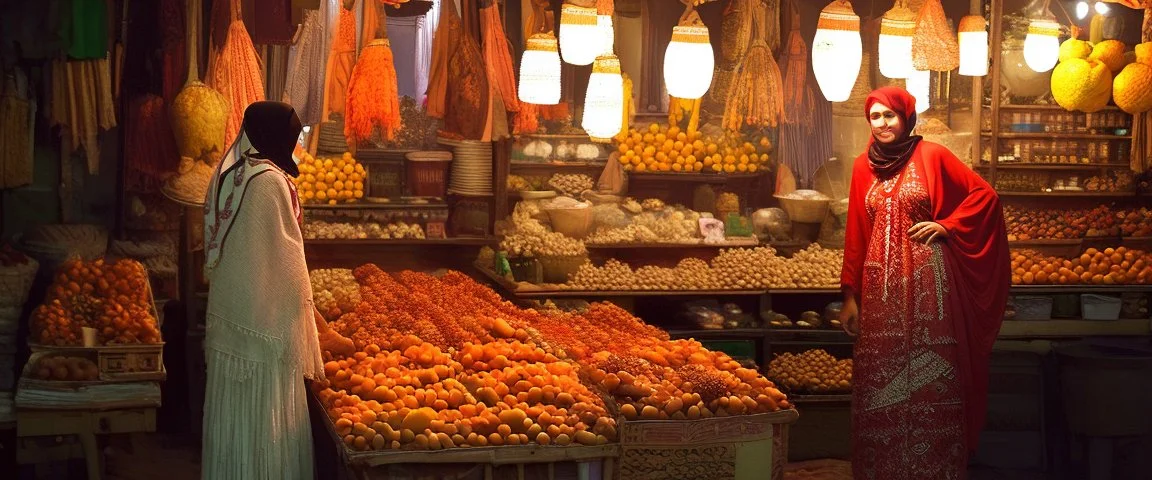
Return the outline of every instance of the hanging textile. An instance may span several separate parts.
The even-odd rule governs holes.
[[[125,169],[125,188],[131,192],[148,193],[158,192],[165,175],[177,170],[180,158],[165,102],[163,98],[156,95],[147,94],[131,99],[125,113],[124,125],[125,131],[125,144],[123,150]]]
[[[440,10],[440,22],[435,36],[429,82],[427,109],[428,116],[444,119],[443,131],[464,139],[478,140],[483,137],[486,130],[490,130],[489,101],[490,97],[489,84],[486,76],[482,53],[475,39],[467,35],[454,4],[449,3]]]
[[[265,98],[282,98],[284,94],[288,73],[289,46],[284,45],[267,45],[261,47],[261,65],[263,65],[264,72]],[[291,72],[294,76],[298,72]]]
[[[328,120],[331,115],[344,116],[346,99],[350,79],[356,60],[356,20],[354,11],[341,5],[338,9],[339,17],[336,35],[332,42],[328,57],[326,71],[325,84],[324,120]]]
[[[171,104],[185,83],[185,71],[188,61],[185,39],[186,35],[184,14],[185,6],[183,0],[160,0],[159,22],[162,36],[161,43],[162,67],[162,95],[166,106]]]
[[[801,35],[799,13],[795,2],[790,2],[791,18],[791,28],[786,46],[780,60],[781,67],[784,71],[783,82],[783,109],[786,113],[780,125],[777,158],[780,163],[787,166],[795,175],[796,183],[803,188],[810,188],[813,174],[832,155],[831,140],[832,105],[815,94],[809,79],[808,48]]]
[[[36,106],[33,94],[29,90],[26,76],[18,69],[0,77],[0,122],[3,126],[0,130],[0,188],[5,189],[20,187],[31,184],[33,171],[33,153]]]
[[[70,44],[72,16],[71,12],[72,0],[39,0],[37,1],[11,1],[5,2],[3,13],[0,17],[0,32],[3,32],[4,41],[0,43],[0,56],[7,58],[42,59],[50,59],[66,54]]]
[[[254,0],[254,10],[252,30],[252,39],[254,43],[272,45],[290,45],[297,26],[292,21],[293,0]]]
[[[420,93],[416,100],[419,105],[424,103],[428,86],[428,81],[431,64],[432,47],[434,36],[438,23],[440,4],[440,0],[436,0],[429,11],[423,16],[417,18],[417,28],[415,58],[415,68],[413,73],[415,81],[415,91]]]
[[[401,126],[398,89],[393,53],[387,36],[386,17],[377,11],[376,26],[373,31],[374,39],[363,48],[350,77],[345,116],[344,134],[349,145],[355,145],[370,139],[377,130],[382,138],[387,141],[392,141]],[[366,5],[366,11],[384,8],[373,1]]]
[[[322,121],[326,58],[327,52],[324,47],[326,37],[322,20],[323,12],[319,10],[306,10],[301,28],[289,52],[287,71],[291,73],[286,80],[283,97],[283,101],[292,105],[296,111],[303,125],[316,125]]]
[[[89,174],[98,174],[100,157],[99,134],[116,126],[115,109],[111,91],[111,79],[109,63],[106,59],[69,61],[57,60],[52,62],[48,113],[51,126],[60,128],[60,135],[68,138],[71,152],[81,147],[85,153]]]
[[[488,79],[494,89],[498,92],[505,107],[510,112],[515,112],[519,110],[519,102],[517,94],[516,74],[509,48],[509,42],[505,34],[497,2],[493,2],[482,8],[480,12],[483,32],[483,53]]]
[[[207,74],[207,84],[223,94],[229,103],[229,116],[225,132],[224,145],[231,145],[240,131],[244,112],[251,103],[264,100],[263,76],[259,59],[241,17],[241,5],[239,0],[229,0],[231,4],[231,21],[223,48],[217,52]]]

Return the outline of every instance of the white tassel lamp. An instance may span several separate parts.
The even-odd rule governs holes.
[[[986,29],[986,21],[982,16],[970,15],[962,18],[959,24],[958,33],[958,41],[960,52],[960,63],[958,73],[965,76],[984,76],[988,74],[989,58],[988,33]]]
[[[834,0],[821,11],[816,32],[812,44],[812,68],[821,91],[827,100],[833,102],[842,102],[849,99],[859,73],[862,60],[862,42],[860,32],[860,18],[853,12],[851,3],[846,0]]]
[[[526,48],[521,60],[518,94],[518,99],[523,102],[546,105],[554,105],[558,103],[561,95],[561,62],[558,50],[558,40],[550,33],[538,33],[533,35],[526,41]]]
[[[599,24],[598,16],[594,7],[588,8],[567,4],[562,6],[559,30],[559,44],[561,56],[564,62],[575,65],[590,65],[601,54],[604,47],[603,31]]]
[[[1025,63],[1033,70],[1037,72],[1046,72],[1054,68],[1059,58],[1059,41],[1060,25],[1052,19],[1033,19],[1029,25],[1023,48]]]
[[[912,43],[916,27],[915,14],[897,1],[897,5],[882,16],[880,33],[878,39],[878,62],[880,73],[888,78],[897,79],[908,78],[914,69],[912,62]]]
[[[588,135],[595,140],[608,139],[618,134],[622,128],[623,116],[623,80],[619,58],[611,54],[597,57],[593,65],[593,69],[589,81],[583,108],[583,114],[581,125]]]

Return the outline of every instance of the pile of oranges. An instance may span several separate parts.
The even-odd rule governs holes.
[[[1043,255],[1033,250],[1022,250],[1014,253],[1012,261],[1012,283],[1019,285],[1122,285],[1138,284],[1142,285],[1152,283],[1152,256],[1146,252],[1122,247],[1101,249],[1091,248],[1086,250],[1078,257],[1066,259]]]
[[[97,329],[97,343],[102,345],[125,344],[158,344],[161,339],[156,320],[146,270],[138,261],[123,259],[110,264],[101,259],[93,261],[69,260],[62,265],[47,293],[44,303],[35,310],[32,316],[32,339],[42,345],[73,346],[82,344],[82,327]]]
[[[770,381],[723,354],[707,350],[696,340],[669,340],[667,334],[611,304],[593,304],[583,311],[567,312],[519,308],[464,274],[452,271],[438,277],[411,271],[389,274],[370,264],[352,270],[362,298],[359,307],[330,324],[332,330],[352,339],[358,352],[346,357],[325,352],[325,380],[317,384],[319,397],[347,446],[356,450],[405,449],[421,450],[498,445],[598,445],[617,440],[616,416],[634,419],[683,419],[768,412],[791,407],[784,395]],[[621,408],[611,410],[602,398],[611,394]]]
[[[662,172],[753,173],[767,167],[771,159],[770,154],[772,146],[767,137],[761,137],[755,144],[745,140],[739,134],[727,133],[720,139],[705,137],[701,131],[685,132],[675,125],[653,123],[642,129],[633,128],[614,139],[620,160],[626,170],[638,172]]]
[[[301,161],[299,165],[300,174],[295,180],[301,203],[324,204],[335,205],[339,203],[354,203],[364,197],[364,184],[367,175],[364,167],[348,152],[337,158],[316,158],[303,151],[300,155]]]

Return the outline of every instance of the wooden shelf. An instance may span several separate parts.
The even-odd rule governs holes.
[[[1008,104],[1002,104],[998,107],[1003,110],[1056,110],[1070,113],[1074,113],[1076,112],[1071,112],[1058,105],[1030,105]],[[1113,105],[1108,105],[1099,111],[1109,112],[1121,111],[1119,108]],[[982,105],[983,108],[992,108],[988,105]]]
[[[605,168],[606,162],[602,161],[598,162],[541,162],[511,161],[510,166],[511,170],[516,170],[520,171],[527,170],[555,170],[559,169],[582,170],[597,170]]]
[[[997,163],[995,168],[1000,169],[1022,170],[1026,169],[1047,170],[1073,170],[1077,171],[1086,170],[1093,170],[1111,168],[1129,168],[1127,164],[1107,163],[1073,164],[1053,163]],[[972,167],[976,169],[988,169],[993,166],[989,164],[979,164]]]
[[[842,293],[841,289],[837,287],[829,287],[827,288],[808,288],[786,289],[773,289],[768,292],[774,295],[779,294],[806,295],[817,295],[840,294]]]
[[[852,393],[844,394],[788,394],[787,397],[790,402],[794,404],[829,403],[850,403],[852,399]]]
[[[694,338],[698,339],[703,338],[761,338],[766,336],[768,330],[761,328],[739,328],[735,329],[710,329],[678,330],[672,329],[668,330],[669,335],[674,338]]]
[[[1064,191],[1042,192],[1024,192],[1002,191],[997,191],[997,194],[1002,197],[1088,197],[1086,198],[1098,197],[1102,198],[1107,197],[1119,198],[1134,197],[1138,194],[1132,192],[1109,192],[1087,191]]]
[[[1082,294],[1080,293],[1115,294],[1132,292],[1141,293],[1152,293],[1152,285],[1114,285],[1110,286],[1084,285],[1012,285],[1011,292],[1015,294]]]
[[[1152,334],[1152,321],[1144,319],[1142,320],[1112,320],[1108,321],[1088,320],[1051,320],[1029,321],[1006,320],[1002,323],[999,338],[1045,338],[1068,337],[1097,336],[1140,336]]]
[[[1021,240],[1009,241],[1010,247],[1024,248],[1031,247],[1058,246],[1064,246],[1081,245],[1085,239],[1081,238],[1075,239],[1041,239]]]
[[[1004,132],[994,135],[1000,139],[1040,139],[1063,140],[1132,140],[1132,135],[1120,135],[1077,133],[1047,132],[1030,133]],[[989,137],[993,136],[991,132],[981,132],[981,136],[985,137]]]
[[[726,183],[731,180],[745,180],[757,178],[763,176],[768,171],[762,171],[753,173],[678,173],[674,172],[666,173],[642,173],[628,172],[629,179],[635,181],[653,181],[676,182],[708,183],[721,184]]]
[[[754,238],[749,238],[745,241],[718,244],[704,243],[702,239],[694,243],[651,243],[647,242],[625,243],[618,243],[600,244],[586,243],[586,248],[591,250],[596,249],[608,250],[609,249],[664,249],[687,248],[730,248],[755,247],[760,245],[759,241]]]
[[[758,296],[766,294],[768,290],[669,290],[665,291],[655,290],[639,290],[635,291],[623,290],[597,290],[593,291],[571,290],[522,288],[497,275],[490,269],[475,263],[474,267],[512,296],[521,299],[572,298],[609,298],[632,297],[673,296],[687,297],[704,296],[708,297],[727,296]]]
[[[494,242],[494,238],[465,237],[461,238],[431,239],[316,239],[304,239],[305,246],[480,246],[489,245]]]

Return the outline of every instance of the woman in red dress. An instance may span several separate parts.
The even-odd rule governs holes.
[[[985,416],[989,356],[1004,313],[1010,282],[1010,260],[1000,199],[990,186],[944,147],[910,134],[916,124],[915,99],[906,90],[886,86],[871,93],[864,106],[874,135],[867,151],[855,160],[852,176],[842,286],[845,301],[840,320],[849,334],[858,336],[854,347],[853,436],[853,467],[855,479],[965,479],[969,454],[975,450]]]

